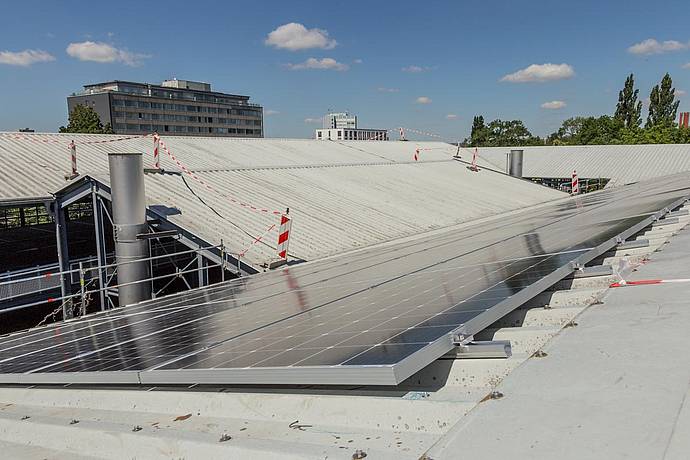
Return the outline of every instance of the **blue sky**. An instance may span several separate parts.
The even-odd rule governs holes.
[[[554,131],[567,116],[612,113],[625,76],[633,71],[643,100],[667,70],[671,74],[677,89],[690,92],[690,43],[690,7],[686,1],[643,2],[638,0],[558,2],[541,0],[477,2],[459,1],[394,2],[316,1],[198,2],[65,2],[4,1],[0,21],[0,130],[14,130],[26,126],[42,131],[54,131],[67,120],[65,96],[87,83],[115,79],[154,82],[173,77],[211,82],[215,90],[248,95],[264,106],[267,137],[311,137],[316,124],[307,121],[321,116],[329,109],[356,112],[363,127],[389,128],[403,126],[437,133],[450,140],[467,137],[473,114],[483,114],[485,118],[522,119],[534,134],[544,135]],[[690,108],[681,92],[681,110]]]

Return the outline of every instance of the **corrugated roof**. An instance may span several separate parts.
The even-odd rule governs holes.
[[[609,186],[619,185],[690,170],[690,144],[655,144],[653,145],[606,145],[513,147],[524,150],[523,165],[523,176],[528,177],[569,177],[575,169],[581,178],[610,178]],[[479,149],[479,163],[505,172],[506,162],[506,155],[512,147],[485,147]]]
[[[294,222],[289,253],[304,260],[314,259],[561,198],[562,193],[488,171],[473,173],[463,164],[451,158],[457,148],[444,143],[294,140],[163,137],[165,143],[178,158],[215,190],[209,190],[188,176],[187,183],[220,217],[191,193],[180,176],[152,174],[145,176],[148,206],[160,205],[176,208],[181,212],[167,218],[214,245],[222,239],[232,254],[241,251],[278,219],[274,214],[253,212],[230,201],[231,197],[261,208],[283,210],[289,207]],[[70,166],[67,144],[72,139],[77,143],[78,170],[108,184],[107,152],[144,152],[146,163],[152,163],[153,140],[149,137],[94,144],[82,143],[115,139],[119,136],[95,135],[0,133],[0,156],[5,164],[0,170],[0,200],[49,195],[68,184],[64,177]],[[257,266],[274,257],[274,249],[258,243],[244,258],[247,263]],[[161,149],[161,166],[167,170],[180,170]],[[420,162],[411,161],[416,147],[422,148]],[[277,238],[275,231],[266,238],[271,247]]]

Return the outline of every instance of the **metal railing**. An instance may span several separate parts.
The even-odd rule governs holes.
[[[153,299],[168,287],[177,279],[181,279],[190,287],[183,275],[190,274],[215,268],[221,268],[221,279],[225,280],[225,271],[229,269],[229,265],[225,259],[227,253],[223,244],[157,255],[118,263],[88,266],[84,263],[92,263],[95,258],[88,258],[78,261],[71,261],[69,266],[77,266],[64,271],[51,271],[47,268],[57,268],[58,264],[54,264],[18,271],[12,273],[39,273],[31,276],[13,279],[7,279],[0,281],[0,314],[11,312],[41,305],[60,303],[53,315],[63,308],[66,304],[71,303],[72,313],[83,315],[91,301],[91,295],[103,293],[110,294],[115,289],[124,286],[142,283],[150,283],[166,279],[172,280],[153,293]],[[170,259],[175,265],[177,257],[194,254],[198,256],[191,257],[188,263],[182,268],[176,267],[174,272],[160,275],[152,275],[148,278],[121,284],[109,284],[117,273],[117,266],[121,265],[149,261],[150,265],[155,261],[163,259]],[[2,302],[8,300],[31,295],[39,295],[46,291],[59,288],[64,276],[68,276],[70,285],[78,284],[79,288],[78,292],[63,296],[43,298],[39,300],[15,306],[2,307]],[[218,250],[221,255],[221,262],[198,264],[198,257],[202,253],[211,250]],[[100,286],[99,279],[99,271],[105,271],[106,275],[104,284]],[[32,290],[26,290],[19,287],[32,284],[40,286]],[[1,296],[3,292],[12,292],[14,289],[15,294],[5,297]],[[94,283],[99,283],[98,287],[90,288]],[[102,305],[102,309],[106,309],[106,305]],[[193,263],[198,266],[192,267]],[[20,289],[21,293],[16,293]]]

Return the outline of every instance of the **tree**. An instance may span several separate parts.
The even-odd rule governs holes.
[[[69,116],[69,122],[67,127],[62,126],[59,128],[59,132],[64,133],[77,133],[100,134],[109,134],[113,133],[110,123],[107,123],[104,128],[98,115],[93,108],[82,105],[76,105]]]
[[[626,79],[623,90],[619,91],[619,96],[614,118],[622,122],[624,127],[630,129],[634,129],[639,127],[641,123],[641,118],[642,102],[638,100],[639,89],[634,89],[634,75],[631,73]]]
[[[554,145],[566,145],[570,144],[575,136],[579,133],[586,118],[580,116],[569,118],[563,121],[562,125],[558,130],[547,137],[547,143]]]
[[[652,90],[650,96],[650,102],[648,118],[645,127],[649,128],[662,125],[672,125],[675,121],[677,111],[680,101],[675,101],[675,90],[670,76],[667,72],[662,79],[660,85],[655,85]]]
[[[488,130],[485,124],[484,119],[482,115],[474,116],[469,141],[468,139],[467,144],[471,146],[476,146],[485,145],[487,141],[488,135]]]
[[[486,145],[491,146],[514,146],[537,145],[543,145],[543,141],[538,137],[533,136],[531,132],[526,128],[521,120],[517,120],[503,121],[498,119],[491,121],[487,127],[488,132],[488,136]]]
[[[598,117],[587,117],[582,120],[582,124],[577,134],[572,137],[571,144],[576,145],[591,145],[618,144],[622,143],[622,138],[624,134],[625,128],[622,121],[610,116],[605,115]]]

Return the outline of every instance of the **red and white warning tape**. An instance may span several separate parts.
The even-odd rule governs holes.
[[[35,135],[31,136],[9,133],[0,133],[3,136],[18,140],[24,140],[41,143],[52,143],[59,144],[64,142],[64,139],[47,138],[40,135]],[[128,136],[92,141],[83,141],[73,142],[77,145],[86,145],[107,143],[147,137],[151,134],[145,134],[143,135]]]
[[[263,234],[253,239],[253,240],[249,245],[249,246],[244,249],[240,252],[238,253],[238,257],[244,257],[250,249],[254,247],[257,243],[262,242],[265,237],[276,227],[276,224],[273,224],[267,228]]]
[[[609,287],[613,288],[630,286],[645,285],[667,284],[678,283],[686,283],[690,282],[690,279],[649,279],[645,280],[628,281],[622,280],[620,282],[612,283]]]
[[[405,138],[404,134],[406,131],[425,136],[430,137],[441,139],[444,139],[443,136],[433,133],[414,129],[405,127],[401,127],[399,128],[401,137],[403,139]]]
[[[254,206],[222,193],[216,189],[190,169],[175,156],[160,137],[156,135],[158,139],[159,145],[172,161],[174,161],[181,170],[207,189],[212,192],[225,198],[232,203],[252,211],[262,213],[267,213],[277,215],[281,215],[283,211],[271,210]]]

